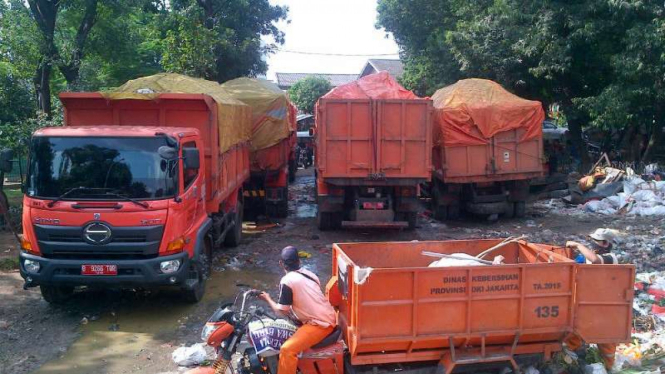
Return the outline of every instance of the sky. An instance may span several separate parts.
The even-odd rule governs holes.
[[[275,72],[298,73],[338,73],[359,74],[368,59],[374,57],[378,58],[397,59],[398,48],[392,37],[386,38],[386,31],[375,29],[376,15],[376,0],[269,0],[274,5],[285,5],[289,7],[289,23],[281,22],[277,25],[285,34],[285,44],[279,47],[280,51],[267,57],[268,66],[267,79],[275,80]],[[325,56],[290,53],[285,51],[337,54],[395,54],[390,56],[360,56],[356,57],[342,56]]]

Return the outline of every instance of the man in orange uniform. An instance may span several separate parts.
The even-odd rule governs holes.
[[[600,228],[588,236],[592,239],[593,250],[577,242],[568,241],[565,246],[576,251],[584,257],[586,263],[591,264],[618,264],[617,256],[612,253],[613,243],[616,239],[616,237],[613,230],[605,229]],[[610,343],[605,344],[597,344],[604,364],[608,372],[612,369],[615,359],[616,344]],[[579,349],[584,343],[582,339],[577,335],[571,335],[565,342],[568,348],[573,351]]]
[[[297,248],[289,246],[282,249],[280,264],[286,274],[280,281],[280,294],[278,302],[273,301],[269,294],[264,292],[259,296],[268,303],[275,313],[286,315],[292,314],[302,324],[291,338],[284,342],[280,350],[278,374],[296,374],[298,362],[298,354],[310,348],[321,341],[333,331],[336,325],[336,315],[333,308],[323,294],[318,277],[313,273],[305,269],[301,269]]]

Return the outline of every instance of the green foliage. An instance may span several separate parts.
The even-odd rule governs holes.
[[[622,1],[588,0],[569,2],[557,0],[485,0],[470,2],[462,0],[407,1],[393,0],[378,0],[378,26],[393,34],[402,51],[405,72],[401,80],[406,87],[426,95],[461,78],[474,77],[492,79],[521,96],[542,101],[545,106],[556,102],[569,126],[574,145],[582,151],[582,127],[589,125],[605,128],[624,129],[631,126],[650,129],[651,144],[658,143],[665,116],[662,109],[663,83],[665,75],[663,4],[654,0],[630,2]]]
[[[183,73],[221,82],[243,76],[255,76],[267,72],[267,65],[262,56],[273,51],[276,45],[284,43],[284,34],[276,27],[275,22],[286,19],[287,7],[272,6],[267,0],[250,0],[236,1],[214,0],[178,0],[172,2],[172,10],[166,22],[168,26],[164,43],[162,66],[166,71]],[[271,36],[275,43],[265,43],[261,40],[262,36]]]
[[[320,76],[308,76],[295,83],[288,91],[290,98],[296,106],[301,112],[312,114],[314,113],[315,104],[320,97],[324,95],[333,88],[330,81]]]
[[[15,154],[19,154],[23,157],[27,156],[28,147],[28,143],[33,132],[38,129],[43,127],[58,126],[62,126],[62,111],[57,111],[58,115],[48,118],[45,113],[39,113],[34,117],[28,118],[19,123],[6,123],[0,124],[0,149],[10,148],[14,150]]]

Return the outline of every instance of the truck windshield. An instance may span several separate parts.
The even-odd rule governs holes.
[[[28,196],[50,199],[54,199],[71,190],[63,199],[110,200],[127,198],[140,199],[161,199],[175,196],[177,183],[177,161],[164,160],[158,153],[158,148],[167,144],[165,137],[140,137],[136,138],[118,137],[56,137],[36,136],[32,138],[31,151],[26,190]]]

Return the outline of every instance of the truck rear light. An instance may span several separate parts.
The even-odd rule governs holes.
[[[382,202],[363,202],[363,209],[368,210],[380,210],[384,209],[385,204]]]
[[[171,253],[172,252],[178,252],[183,250],[185,246],[185,242],[184,238],[180,237],[168,243],[167,248],[167,252]]]

